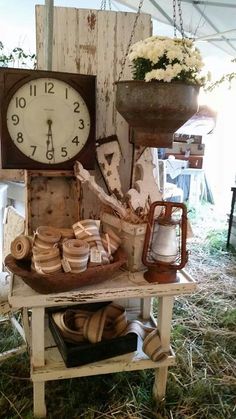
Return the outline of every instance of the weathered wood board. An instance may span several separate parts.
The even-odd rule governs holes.
[[[0,169],[0,180],[3,181],[11,181],[20,182],[24,182],[24,169]]]
[[[131,207],[135,209],[142,208],[146,214],[149,210],[150,204],[156,201],[162,201],[162,195],[159,189],[158,182],[155,180],[153,172],[156,166],[153,162],[153,157],[152,152],[150,148],[146,148],[140,157],[137,161],[135,167],[137,179],[134,183],[134,187],[129,190],[127,194],[130,200]]]
[[[117,134],[122,156],[119,169],[123,194],[130,188],[132,168],[132,160],[133,146],[129,141],[129,126],[116,110],[115,103],[115,83],[118,79],[121,69],[121,62],[126,52],[134,22],[136,17],[136,13],[130,13],[96,10],[55,7],[54,12],[53,68],[53,70],[97,75],[97,102],[96,135],[97,139]],[[38,68],[44,70],[44,6],[36,6],[37,46]],[[146,14],[140,14],[132,42],[151,36],[151,16]],[[100,208],[98,200],[92,193],[82,188],[84,198],[80,208],[84,217],[88,217],[91,207],[99,216]],[[127,59],[123,73],[122,79],[131,79],[131,71],[130,64]],[[106,190],[101,173],[97,167],[93,174],[97,182]]]
[[[10,254],[10,246],[12,241],[19,235],[23,234],[25,230],[25,221],[24,217],[17,212],[13,207],[10,206],[5,209],[6,212],[3,229],[3,261],[8,254]]]
[[[129,141],[129,128],[127,123],[116,110],[115,103],[116,82],[120,74],[122,60],[126,52],[134,22],[136,17],[136,13],[130,13],[96,10],[54,7],[53,66],[52,70],[97,75],[96,104],[96,139],[117,135],[121,152],[119,171],[123,195],[127,192],[131,185],[133,145]],[[81,197],[80,212],[81,218],[99,218],[101,207],[99,200],[86,186],[81,186]],[[45,69],[44,60],[44,6],[36,6],[36,27],[37,34],[36,38],[37,46],[38,68]],[[150,36],[152,31],[151,16],[146,14],[141,14],[138,20],[132,43]],[[90,174],[95,177],[95,181],[107,192],[102,175],[98,167]],[[127,59],[121,80],[126,79],[131,79],[131,71],[130,64]]]
[[[79,220],[80,182],[73,176],[73,172],[63,172],[46,171],[44,172],[26,171],[26,191],[27,195],[26,228],[27,234],[32,234],[38,226],[47,225],[55,227],[71,228],[74,223]]]
[[[205,144],[203,144],[187,143],[174,141],[171,148],[166,148],[166,153],[171,154],[181,154],[190,153],[187,155],[196,155],[201,156],[199,155],[204,155],[205,151]]]

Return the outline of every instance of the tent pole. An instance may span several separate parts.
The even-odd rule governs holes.
[[[53,16],[54,0],[45,0],[45,4],[44,23],[44,55],[45,69],[48,70],[52,70],[52,63],[53,41]]]

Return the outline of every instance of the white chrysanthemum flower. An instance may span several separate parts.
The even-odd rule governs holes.
[[[145,81],[158,80],[160,81],[163,80],[164,74],[165,74],[165,70],[163,69],[157,69],[146,73],[145,77]]]
[[[142,41],[139,41],[132,46],[128,55],[129,58],[133,63],[137,71],[135,76],[138,78],[139,67],[135,60],[142,57],[143,61],[140,71],[145,75],[145,81],[158,80],[169,82],[174,79],[180,79],[184,81],[196,83],[202,83],[202,79],[199,78],[199,73],[203,66],[203,62],[199,50],[194,45],[193,41],[189,39],[182,39],[159,36],[152,36]],[[147,68],[153,67],[152,71],[145,70],[145,60],[147,60]],[[161,67],[157,69],[154,67]]]
[[[163,55],[164,53],[164,51],[162,47],[158,45],[159,46],[154,45],[148,52],[147,50],[147,56],[150,61],[154,64],[156,64]]]
[[[203,62],[197,57],[193,55],[188,57],[187,55],[185,58],[185,65],[191,68],[197,68],[195,69],[200,70],[202,68],[203,64]]]
[[[174,77],[176,77],[184,70],[183,65],[179,64],[180,63],[175,63],[172,67],[172,69]]]
[[[166,55],[169,60],[172,61],[176,60],[177,59],[179,61],[183,61],[184,57],[184,55],[181,49],[176,50],[176,49],[172,48],[174,49],[171,49],[167,51],[166,50]]]

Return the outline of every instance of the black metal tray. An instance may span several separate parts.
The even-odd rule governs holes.
[[[60,330],[55,323],[52,316],[53,312],[63,311],[67,308],[62,309],[54,308],[47,309],[49,320],[49,327],[63,359],[67,368],[80,366],[91,363],[132,352],[137,350],[137,335],[134,333],[130,333],[124,336],[102,341],[94,344],[88,342],[80,343],[71,343],[66,341],[62,335]],[[97,310],[108,303],[93,303],[95,304],[80,305],[75,307],[92,311]]]

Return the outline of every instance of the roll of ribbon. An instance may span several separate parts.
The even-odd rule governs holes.
[[[74,231],[72,228],[59,228],[58,231],[61,236],[61,240],[68,239],[73,239],[75,238]]]
[[[32,255],[33,239],[32,237],[23,235],[21,235],[17,237],[11,242],[10,248],[11,254],[14,258],[19,260],[22,259],[27,259],[31,258]]]
[[[64,339],[70,342],[79,342],[88,341],[91,343],[96,343],[102,340],[107,340],[131,333],[137,334],[143,341],[143,351],[154,361],[160,361],[168,357],[168,350],[164,350],[162,346],[160,336],[157,328],[144,326],[141,322],[136,320],[128,322],[125,309],[122,306],[112,303],[94,312],[77,309],[76,310],[70,309],[63,311],[53,313],[53,319],[60,330]]]
[[[61,238],[61,234],[59,230],[55,228],[48,226],[39,226],[36,231],[34,238],[34,246],[43,249],[49,249],[53,247],[59,242]]]
[[[35,247],[33,247],[32,252],[33,250],[33,255],[32,262],[31,266],[34,266],[34,269],[39,273],[44,274],[48,274],[57,272],[61,272],[62,270],[60,255],[59,249],[55,247],[50,249],[42,249]]]
[[[79,273],[84,271],[87,269],[87,265],[89,256],[89,246],[87,242],[82,240],[74,239],[69,239],[71,240],[67,240],[62,244],[63,252],[63,259],[65,266],[67,266],[69,271],[73,273]]]
[[[90,256],[89,267],[96,266],[110,263],[109,256],[103,246],[101,238],[99,232],[99,227],[97,221],[92,219],[83,220],[79,221],[72,226],[76,237],[81,240],[85,240],[89,244],[90,248]]]

